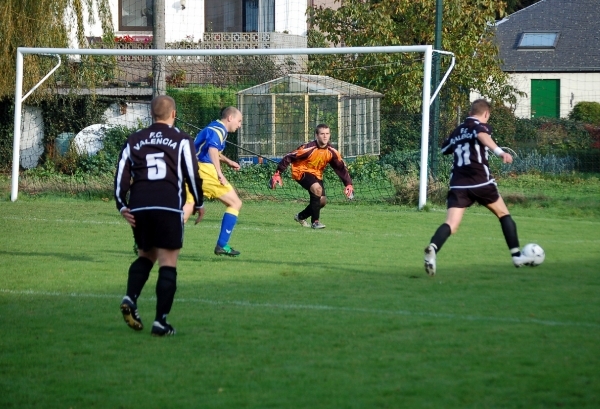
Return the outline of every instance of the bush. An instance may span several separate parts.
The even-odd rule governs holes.
[[[400,108],[396,107],[387,107],[383,106],[381,113],[381,152],[384,154],[400,150],[412,150],[419,149],[421,141],[421,118],[420,114],[412,114],[405,112]]]
[[[357,157],[354,161],[348,164],[349,173],[353,180],[354,181],[378,181],[386,178],[385,166],[380,163],[378,157],[366,155]]]
[[[64,132],[71,132],[76,134],[89,125],[103,123],[103,114],[110,104],[109,101],[103,100],[91,95],[77,96],[79,95],[58,95],[53,98],[49,98],[39,103],[42,109],[44,122],[44,142],[47,147],[54,146],[55,137]],[[46,154],[51,149],[47,149]]]
[[[223,88],[212,86],[196,86],[179,89],[168,89],[166,93],[175,100],[177,108],[177,115],[182,120],[176,123],[177,127],[189,134],[193,139],[198,132],[212,121],[220,118],[220,113],[223,108],[237,105],[237,90],[233,88]],[[234,160],[236,159],[235,153],[238,152],[228,143],[224,153],[228,157]],[[232,143],[237,143],[237,132],[228,135],[228,140]],[[187,122],[197,127],[189,126],[181,121]]]
[[[594,125],[600,125],[600,103],[596,102],[578,102],[575,106],[569,115],[569,119],[572,120]]]
[[[12,99],[8,98],[4,98],[3,100],[0,100],[0,170],[4,171],[9,169],[12,163],[13,134],[14,118],[14,104]]]
[[[220,118],[220,110],[228,106],[234,106],[237,104],[236,89],[228,88],[228,89],[211,86],[203,87],[190,87],[182,89],[168,89],[167,94],[173,98],[176,103],[178,116],[184,121],[189,122],[202,128],[212,121]],[[182,123],[176,125],[191,135],[195,135],[199,130],[189,127]]]
[[[512,110],[504,105],[494,107],[488,123],[491,125],[493,138],[499,146],[505,146],[512,147],[515,143],[515,137],[517,125],[517,120]]]
[[[103,147],[94,155],[77,155],[77,161],[74,173],[85,173],[93,175],[113,174],[115,171],[119,154],[127,138],[131,133],[135,132],[138,128],[129,128],[122,126],[107,129],[103,141]],[[65,157],[67,158],[75,153],[71,150]]]
[[[514,149],[536,149],[542,153],[546,153],[563,150],[585,149],[591,146],[592,140],[589,133],[585,128],[582,123],[565,119],[543,118],[534,118],[530,119],[516,119],[516,123],[515,145],[510,147]]]

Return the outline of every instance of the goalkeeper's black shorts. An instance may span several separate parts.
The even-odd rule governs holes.
[[[322,180],[319,179],[315,176],[309,173],[304,172],[301,179],[297,181],[302,187],[308,191],[310,191],[310,187],[314,184],[317,183],[321,186],[322,190],[322,196],[326,196],[325,189],[324,185]]]

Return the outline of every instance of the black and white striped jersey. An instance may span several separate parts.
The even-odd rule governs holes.
[[[453,165],[450,180],[450,188],[472,188],[487,185],[495,182],[489,170],[488,159],[488,150],[486,146],[481,143],[477,137],[478,133],[486,133],[491,135],[491,128],[488,124],[482,123],[473,117],[468,117],[462,124],[455,129],[447,139],[443,142],[441,150],[444,155],[453,154]]]
[[[190,191],[194,197],[196,207],[200,207],[203,202],[202,183],[198,171],[198,164],[192,142],[189,135],[176,128],[163,123],[154,123],[150,127],[137,131],[129,136],[120,154],[115,177],[115,195],[117,210],[127,207],[133,212],[138,210],[157,209],[180,212],[185,202],[186,194],[184,183],[187,183]]]

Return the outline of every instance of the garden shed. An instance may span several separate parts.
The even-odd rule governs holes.
[[[326,76],[299,74],[290,74],[238,92],[238,105],[244,116],[242,126],[238,132],[238,142],[242,148],[267,157],[278,158],[293,150],[303,143],[313,140],[315,126],[325,122],[331,129],[331,143],[346,158],[364,155],[380,155],[380,105],[383,94]],[[247,152],[239,152],[242,162],[253,159]]]

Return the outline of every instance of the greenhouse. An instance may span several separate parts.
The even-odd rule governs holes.
[[[238,142],[243,149],[271,158],[279,158],[306,142],[313,140],[315,126],[325,122],[331,129],[331,143],[346,158],[364,155],[380,155],[380,105],[383,95],[374,91],[326,76],[298,74],[290,74],[285,76],[238,92],[238,105],[244,116],[242,126],[238,132]],[[240,160],[245,161],[258,161],[250,154],[240,151]]]

